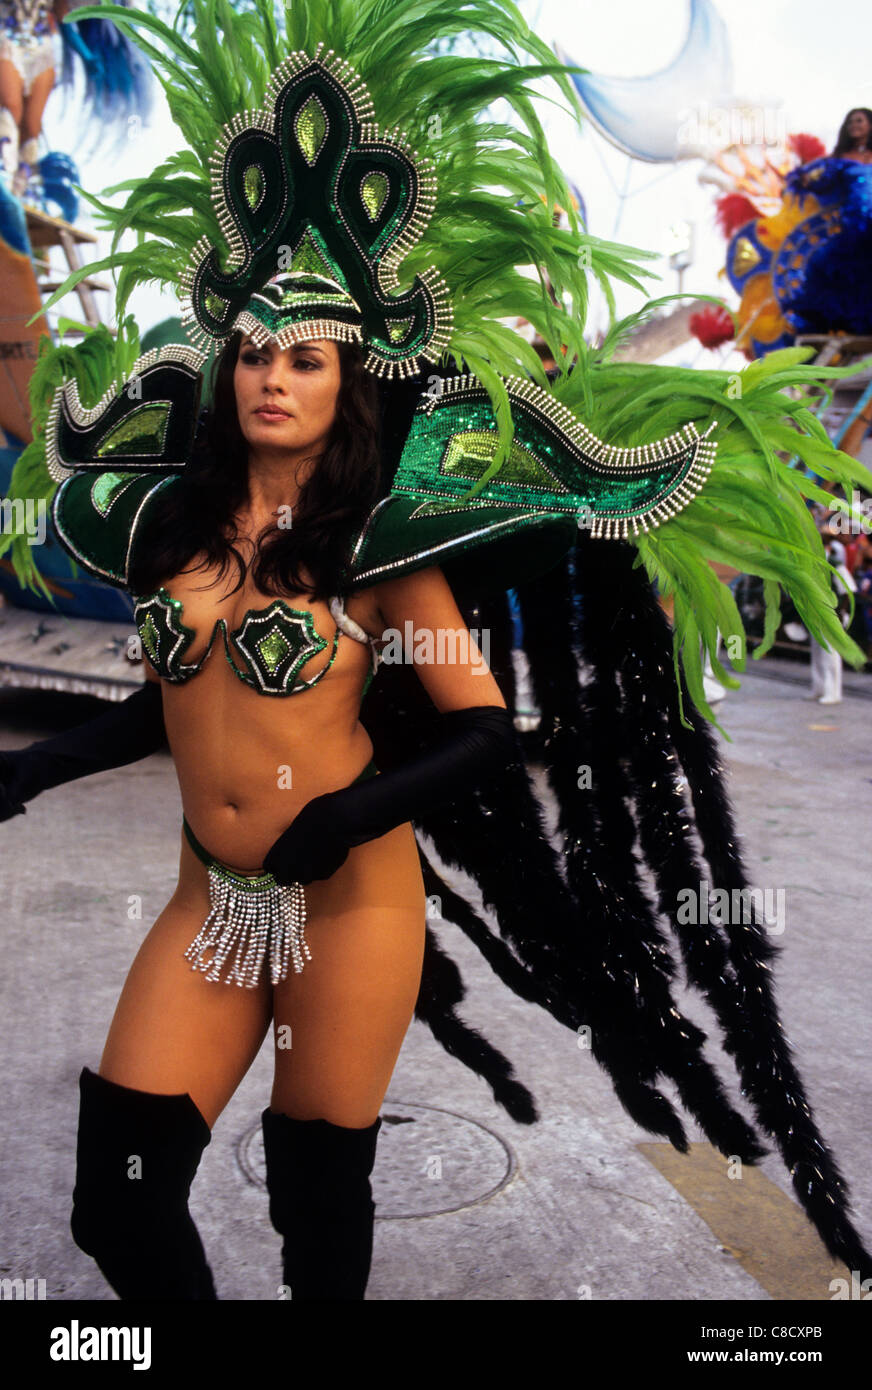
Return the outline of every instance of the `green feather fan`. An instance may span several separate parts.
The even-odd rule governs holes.
[[[681,662],[695,706],[717,724],[704,694],[702,671],[707,656],[719,681],[734,689],[739,683],[716,658],[719,632],[734,670],[746,668],[746,634],[732,593],[709,566],[711,560],[763,579],[766,616],[763,641],[753,651],[756,660],[770,649],[778,626],[781,590],[789,595],[810,634],[854,666],[863,666],[866,657],[847,634],[837,615],[831,567],[806,500],[816,498],[861,520],[845,500],[823,490],[802,468],[792,468],[780,455],[795,456],[815,474],[837,485],[848,498],[856,488],[872,492],[872,473],[854,458],[834,448],[809,407],[809,395],[787,395],[788,386],[826,393],[823,380],[852,374],[861,369],[802,366],[811,348],[776,351],[736,373],[633,364],[596,363],[591,369],[592,409],[586,405],[586,384],[572,374],[557,381],[553,393],[595,433],[615,444],[633,445],[670,435],[692,420],[702,431],[717,419],[715,464],[701,491],[678,515],[635,539],[640,561],[663,594],[674,596],[674,662]]]
[[[29,400],[33,438],[22,451],[13,467],[8,492],[13,526],[0,535],[0,556],[8,551],[16,574],[21,584],[54,600],[35,564],[26,529],[21,524],[23,508],[15,507],[16,501],[47,508],[57,487],[46,466],[45,428],[55,390],[72,378],[78,383],[80,401],[85,408],[93,408],[113,384],[120,392],[139,354],[139,332],[133,315],[127,315],[115,337],[104,325],[94,327],[63,318],[58,321],[59,344],[53,344],[47,334],[40,337],[38,358],[29,382]],[[71,329],[82,331],[82,341],[75,345],[63,344],[63,335]]]

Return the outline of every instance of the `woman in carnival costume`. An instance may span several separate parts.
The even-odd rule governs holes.
[[[867,164],[872,163],[872,111],[868,108],[854,108],[847,113],[839,130],[835,146],[832,152],[832,157],[861,162]]]
[[[739,684],[716,659],[717,632],[743,634],[738,611],[708,560],[764,576],[770,643],[784,587],[809,629],[857,664],[863,659],[839,623],[820,540],[805,503],[818,486],[777,457],[788,450],[846,489],[870,475],[833,448],[793,386],[820,382],[795,351],[747,368],[740,393],[728,374],[610,363],[627,320],[594,352],[582,338],[589,274],[636,283],[644,256],[554,224],[550,209],[572,204],[529,100],[534,82],[550,76],[572,103],[567,74],[507,0],[451,7],[368,0],[288,7],[281,36],[268,2],[241,16],[212,0],[193,0],[196,46],[151,16],[103,8],[156,65],[187,146],[101,211],[112,230],[136,229],[139,244],[100,263],[118,269],[118,342],[98,328],[79,348],[44,351],[31,386],[36,439],[19,461],[12,495],[50,495],[62,543],[87,570],[131,591],[149,677],[141,690],[93,723],[0,760],[7,817],[44,788],[146,755],[170,739],[184,806],[179,885],[133,961],[98,1072],[83,1068],[72,1232],[122,1298],[214,1299],[214,1283],[186,1200],[204,1145],[273,1021],[277,1041],[273,1099],[262,1115],[271,1221],[283,1238],[284,1279],[295,1299],[363,1299],[373,1248],[372,1172],[384,1093],[413,1012],[521,1124],[539,1115],[510,1061],[459,1016],[461,977],[425,918],[427,896],[467,933],[503,982],[575,1031],[583,1026],[624,1107],[642,1127],[686,1151],[685,1125],[657,1080],[673,1081],[682,1104],[721,1153],[753,1163],[766,1151],[703,1052],[704,1035],[675,1005],[665,924],[673,930],[689,981],[711,1004],[760,1127],[779,1147],[802,1205],[831,1252],[866,1273],[871,1262],[850,1220],[846,1184],[817,1129],[778,1016],[770,975],[774,949],[755,910],[687,923],[681,895],[706,880],[729,897],[748,889],[701,682],[707,656],[722,683]],[[543,735],[538,749],[558,806],[557,849],[545,834],[513,723],[511,587],[518,599]],[[191,343],[138,356],[138,334],[124,310],[131,289],[148,279],[179,287]],[[510,55],[496,60],[433,51],[432,42],[468,32],[471,21]],[[496,930],[446,884],[425,850],[475,877]],[[414,661],[388,661],[385,643],[408,625],[433,640]],[[559,364],[550,382],[535,351],[503,321],[512,316],[534,324]],[[210,408],[197,420],[205,347],[216,347]],[[483,118],[498,97],[513,105],[519,127]],[[23,536],[10,543],[21,578],[34,581]],[[652,580],[675,601],[672,633],[653,593]],[[470,636],[469,619],[492,639],[487,664]],[[143,1156],[141,1182],[126,1179],[132,1152]],[[636,845],[654,886],[643,885]]]
[[[80,58],[85,78],[84,112],[102,127],[135,111],[144,118],[149,106],[147,70],[135,48],[111,25],[98,16],[82,24],[59,24],[70,12],[84,5],[83,0],[0,0],[0,173],[5,169],[14,196],[24,197],[37,166],[43,111],[56,82],[57,59],[61,58],[61,81],[71,91],[74,80],[74,54]]]
[[[757,216],[753,203],[738,198],[755,215],[732,230],[726,258],[727,276],[741,299],[738,314],[741,341],[748,356],[760,356],[791,344],[801,334],[844,334],[865,336],[872,332],[872,277],[868,271],[872,254],[872,110],[855,107],[844,116],[833,151],[798,164],[785,176],[781,206],[771,215]]]
[[[862,335],[872,332],[872,286],[868,269],[872,252],[872,112],[865,108],[854,108],[844,118],[832,153],[805,164],[790,173],[785,182],[785,207],[798,207],[804,220],[790,230],[779,250],[772,279],[782,314],[794,333],[840,332]]]

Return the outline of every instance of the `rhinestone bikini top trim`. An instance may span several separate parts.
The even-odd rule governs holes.
[[[358,641],[370,644],[373,661],[370,680],[378,662],[374,641],[345,611],[341,598],[333,597],[328,604],[336,625],[329,662],[309,680],[297,679],[298,672],[311,658],[331,644],[316,631],[312,611],[294,608],[278,598],[266,608],[247,611],[239,627],[229,632],[225,618],[216,619],[204,656],[194,663],[185,663],[182,657],[198,634],[183,622],[184,603],[162,586],[153,593],[134,598],[134,617],[143,648],[156,672],[169,683],[183,683],[199,673],[210,655],[218,628],[222,631],[226,659],[235,675],[262,695],[287,696],[311,688],[329,671],[335,659],[341,632]],[[231,639],[246,664],[241,668],[234,659]]]

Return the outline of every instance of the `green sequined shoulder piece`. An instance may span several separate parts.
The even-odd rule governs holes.
[[[155,497],[165,489],[177,483],[180,475],[162,473],[158,478],[152,473],[107,471],[103,472],[81,471],[64,480],[57,489],[52,506],[52,514],[59,540],[78,565],[94,576],[119,587],[126,587],[135,538]]]

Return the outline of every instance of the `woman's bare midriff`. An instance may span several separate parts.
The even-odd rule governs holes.
[[[220,630],[202,670],[181,685],[162,681],[164,719],[178,777],[185,817],[198,840],[211,855],[242,873],[257,873],[269,848],[307,802],[319,795],[349,786],[372,759],[372,743],[358,716],[363,686],[371,664],[370,647],[346,635],[340,636],[333,666],[313,688],[284,697],[257,693],[234,673],[226,659]],[[314,601],[311,605],[318,630],[332,641],[333,623],[324,605]],[[308,680],[328,663],[330,653],[327,649],[306,663],[302,675]],[[347,610],[362,621],[361,613],[349,602]]]

